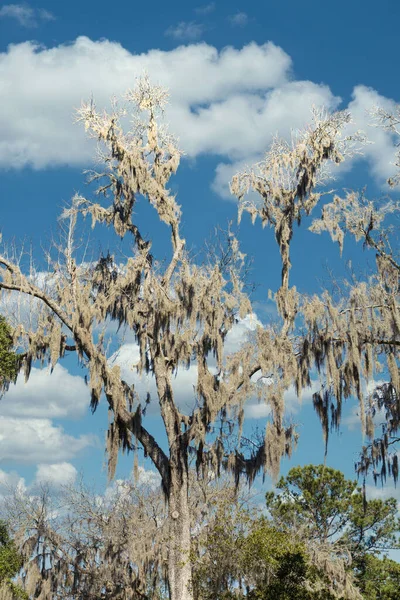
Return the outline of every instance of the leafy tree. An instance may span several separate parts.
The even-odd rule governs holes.
[[[395,498],[390,498],[385,500],[377,499],[365,500],[359,488],[357,493],[353,493],[351,500],[351,509],[349,523],[349,527],[346,533],[346,538],[351,545],[353,555],[369,553],[380,553],[399,547],[398,535],[400,530],[400,521],[397,515],[397,502]]]
[[[335,571],[336,580],[331,579],[325,567],[317,563],[302,531],[291,528],[283,529],[264,516],[258,517],[258,511],[238,504],[228,498],[218,505],[218,509],[210,523],[202,531],[200,550],[196,548],[193,573],[195,600],[225,600],[235,598],[253,600],[297,600],[332,600],[340,597],[360,599],[358,591],[347,576],[347,582],[338,581],[338,570]],[[329,556],[323,557],[329,562]],[[337,583],[337,590],[332,584]]]
[[[372,500],[365,510],[361,492],[338,472],[331,469],[327,476],[319,467],[308,466],[302,482],[298,472],[291,475],[291,495],[284,498],[267,495],[271,516],[259,516],[259,509],[242,489],[237,492],[230,480],[200,479],[191,471],[191,493],[189,500],[191,519],[191,563],[193,571],[193,593],[195,600],[308,600],[361,599],[359,589],[364,600],[392,599],[399,572],[397,563],[374,555],[393,544],[393,535],[398,527],[393,499],[384,502]],[[44,489],[39,496],[22,494],[19,490],[6,501],[6,517],[23,557],[23,575],[18,582],[39,600],[56,599],[60,600],[112,598],[120,600],[163,600],[167,598],[168,528],[167,510],[161,489],[122,480],[102,498],[81,483],[65,487],[61,496],[52,497]],[[330,514],[323,508],[317,522],[333,521],[327,537],[312,526],[316,511],[315,506],[320,502],[330,502]],[[52,591],[50,584],[55,576],[60,580],[57,589]],[[303,502],[311,490],[318,496],[310,495],[308,504]],[[345,501],[347,496],[355,500],[351,506]],[[283,510],[288,505],[297,505],[294,510]],[[339,519],[341,509],[347,516]]]
[[[291,469],[286,477],[282,477],[277,483],[278,494],[272,491],[266,494],[267,506],[274,521],[284,527],[306,527],[310,538],[317,538],[324,542],[336,538],[341,535],[349,522],[352,503],[352,495],[357,487],[356,482],[346,480],[343,473],[323,465],[308,465],[304,467],[295,467]]]
[[[8,532],[6,524],[4,521],[0,521],[0,597],[6,600],[28,600],[28,595],[24,592],[22,588],[14,584],[12,580],[19,572],[23,564],[23,560]]]
[[[314,401],[327,435],[331,412],[334,426],[339,426],[342,400],[355,394],[360,402],[363,424],[365,412],[361,381],[372,377],[374,364],[387,365],[394,389],[399,392],[398,366],[399,329],[398,302],[398,266],[393,257],[377,243],[377,270],[367,282],[356,283],[339,299],[326,294],[307,298],[290,285],[290,248],[296,226],[321,202],[321,187],[327,177],[327,167],[342,162],[353,150],[356,137],[345,137],[342,132],[351,119],[347,112],[314,114],[314,124],[288,142],[275,141],[261,164],[232,178],[231,192],[239,198],[239,216],[244,210],[273,228],[282,263],[281,284],[275,295],[281,323],[257,327],[253,337],[236,352],[227,357],[223,344],[234,323],[253,311],[241,279],[244,257],[232,232],[228,236],[231,260],[223,265],[217,260],[197,265],[186,250],[181,231],[181,211],[174,195],[166,188],[171,175],[177,171],[181,154],[174,140],[157,123],[157,114],[166,102],[167,94],[144,78],[126,98],[136,108],[133,131],[125,135],[120,120],[127,112],[114,104],[112,114],[99,114],[92,103],[83,105],[78,115],[88,131],[105,146],[103,171],[91,173],[91,181],[101,182],[96,194],[109,205],[77,196],[62,216],[67,229],[56,260],[48,257],[52,271],[44,281],[36,278],[30,263],[28,276],[19,261],[5,252],[0,256],[0,290],[34,297],[38,311],[28,325],[20,319],[13,332],[13,341],[27,348],[21,365],[28,379],[33,360],[49,361],[52,365],[72,351],[88,370],[92,411],[96,409],[103,391],[112,417],[107,438],[110,479],[115,473],[119,450],[136,451],[140,445],[159,471],[168,505],[168,581],[171,600],[191,600],[191,547],[189,497],[190,485],[189,458],[195,455],[198,472],[212,470],[218,476],[222,467],[234,473],[237,483],[243,474],[251,482],[260,470],[277,476],[282,455],[290,454],[296,436],[293,426],[284,423],[284,391],[295,382],[298,394],[310,384],[313,367],[326,374],[325,385]],[[167,439],[166,450],[146,427],[145,412],[148,401],[121,377],[119,366],[111,364],[106,349],[108,320],[130,331],[138,342],[139,354],[136,371],[154,376],[159,407]],[[368,241],[381,226],[385,215],[398,209],[397,204],[379,208],[348,192],[345,198],[334,197],[311,227],[314,232],[328,231],[342,246],[345,232]],[[112,228],[118,238],[130,237],[133,249],[125,263],[118,265],[115,254],[108,253],[92,263],[79,258],[74,235],[80,217],[87,216]],[[145,197],[170,232],[170,252],[166,263],[160,265],[135,220],[134,208],[139,197]],[[240,443],[245,401],[256,393],[272,408],[263,443],[249,451]],[[184,413],[175,400],[173,380],[178,370],[192,365],[197,366],[197,380],[192,408]],[[250,188],[261,196],[262,202],[251,203],[245,196]]]
[[[0,315],[0,393],[4,393],[8,389],[10,382],[15,382],[19,372],[21,357],[18,356],[13,350],[14,343],[11,328],[4,317]]]
[[[360,590],[365,600],[397,600],[399,595],[400,583],[400,563],[385,557],[381,559],[373,555],[369,554],[364,557],[365,563],[362,570],[358,575],[357,582]]]
[[[341,472],[322,465],[308,465],[291,469],[286,477],[280,479],[276,487],[281,493],[268,492],[266,496],[267,505],[274,523],[284,530],[304,530],[307,541],[317,549],[319,544],[329,548],[338,556],[348,553],[347,570],[355,570],[357,584],[363,590],[369,577],[368,572],[369,565],[373,565],[376,572],[381,564],[384,572],[384,563],[375,556],[399,546],[398,536],[400,529],[400,521],[397,515],[397,502],[393,497],[386,500],[377,499],[367,500],[362,490],[355,481],[346,480]]]
[[[394,498],[383,500],[377,499],[367,500],[356,481],[346,480],[342,472],[323,465],[309,465],[302,467],[295,467],[290,470],[287,476],[280,479],[276,485],[280,493],[270,492],[266,494],[267,506],[275,523],[283,527],[300,526],[306,528],[308,537],[324,542],[343,540],[350,544],[353,553],[378,552],[395,547],[400,523],[397,517],[397,504]]]
[[[323,598],[329,599],[334,598],[329,592],[321,577],[311,564],[305,545],[297,537],[278,529],[265,519],[261,519],[254,522],[244,545],[244,554],[243,569],[249,579],[253,584],[247,596],[250,600],[307,600]],[[324,588],[324,593],[319,589],[315,589],[315,582],[318,582],[318,588]]]

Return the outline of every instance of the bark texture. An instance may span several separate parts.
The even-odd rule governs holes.
[[[182,471],[174,467],[171,471],[171,482],[169,498],[169,506],[168,517],[169,519],[168,572],[170,596],[171,600],[192,600],[193,596],[192,591],[192,570],[190,557],[191,545],[191,518],[189,509],[188,494],[188,474],[186,469]]]

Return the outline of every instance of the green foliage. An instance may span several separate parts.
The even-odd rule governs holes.
[[[288,526],[307,526],[310,536],[315,536],[325,541],[341,532],[349,521],[352,502],[352,495],[357,488],[357,482],[346,480],[341,472],[322,465],[307,465],[309,466],[292,468],[286,478],[282,477],[277,484],[277,489],[282,492],[278,495],[273,492],[266,493],[267,506],[273,519],[278,523]]]
[[[397,516],[397,503],[395,498],[390,498],[385,500],[375,499],[365,501],[361,493],[353,495],[351,499],[350,524],[349,531],[345,534],[351,544],[353,555],[356,556],[360,554],[381,552],[389,549],[399,547],[398,534],[400,527],[400,520]]]
[[[393,498],[367,500],[355,481],[346,480],[341,472],[322,465],[308,465],[291,469],[286,478],[282,477],[276,486],[281,493],[270,492],[266,494],[267,505],[274,523],[285,531],[294,531],[300,527],[306,530],[308,536],[316,541],[330,543],[348,550],[352,559],[351,568],[354,572],[356,583],[367,600],[398,598],[398,582],[396,596],[392,596],[390,589],[395,589],[400,571],[400,565],[386,558],[380,559],[376,555],[399,546],[398,535],[400,528],[400,521],[397,515],[397,501]],[[375,579],[380,581],[380,596],[374,583]]]
[[[346,600],[399,600],[400,565],[394,561],[376,555],[396,544],[396,534],[399,528],[395,499],[365,501],[355,481],[349,481],[337,470],[310,465],[293,469],[278,484],[280,493],[270,492],[266,495],[269,514],[260,516],[259,507],[252,509],[244,496],[236,496],[231,488],[224,489],[201,504],[192,523],[192,538],[191,561],[193,569],[193,600]],[[21,566],[21,561],[4,524],[0,522],[0,585],[5,578],[12,587],[11,579]],[[166,598],[167,593],[158,580],[153,580],[149,571],[150,592],[142,598]],[[154,528],[150,534],[145,527],[142,532],[145,544],[158,542]],[[334,570],[347,551],[351,557],[351,562],[344,561],[344,579],[340,570]],[[125,529],[129,513],[125,506],[123,521],[124,530],[115,529],[115,539],[119,539]],[[27,598],[14,586],[14,600]],[[59,588],[60,597],[69,597],[63,582]],[[321,548],[325,552],[321,560],[316,557]],[[346,588],[346,576],[353,587]],[[103,541],[104,530],[96,535]],[[145,512],[139,519],[146,520]],[[93,581],[88,588],[93,592]],[[136,504],[133,513],[138,514]]]
[[[263,516],[257,517],[250,511],[244,508],[239,508],[228,501],[222,504],[209,527],[200,552],[194,557],[193,582],[195,600],[227,600],[244,598],[251,600],[333,600],[325,585],[324,574],[319,572],[311,563],[305,545],[289,532],[278,528],[269,520]]]
[[[364,558],[363,570],[358,575],[358,584],[365,600],[398,600],[400,587],[400,564],[386,557],[380,559],[372,555],[366,555]]]
[[[286,532],[280,531],[264,518],[254,523],[251,531],[247,537],[244,546],[244,571],[252,574],[254,588],[248,593],[248,598],[252,600],[308,600],[317,597],[305,587],[308,581],[315,578],[316,574],[311,568],[305,547]]]
[[[400,522],[396,515],[397,511],[396,499],[392,498],[385,500],[375,499],[367,501],[356,481],[347,480],[340,471],[321,465],[309,465],[302,467],[296,467],[290,470],[287,476],[280,479],[277,486],[281,493],[269,492],[266,495],[267,506],[274,521],[284,528],[305,526],[310,537],[326,542],[341,539],[349,546],[354,556],[368,552],[375,552],[394,547],[397,543],[396,533],[400,527]]]
[[[243,546],[247,529],[251,523],[251,517],[248,511],[236,507],[231,500],[224,500],[218,507],[217,511],[205,532],[192,548],[193,580],[193,587],[195,600],[228,600],[233,597],[233,590],[236,581],[242,582],[242,564]]]
[[[27,594],[18,586],[12,582],[12,578],[18,574],[23,564],[23,560],[14,543],[9,536],[6,525],[3,521],[0,521],[0,587],[6,585],[11,591],[13,600],[28,600],[29,598]]]
[[[10,382],[15,382],[19,371],[20,360],[17,354],[13,352],[13,340],[11,334],[11,329],[6,320],[1,314],[0,316],[0,394],[7,390]]]
[[[328,600],[357,597],[352,590],[359,588],[365,600],[393,600],[398,597],[400,565],[386,558],[380,559],[375,555],[396,546],[399,523],[395,499],[366,501],[356,481],[347,480],[341,472],[328,467],[310,465],[291,469],[287,477],[282,477],[277,485],[278,491],[265,494],[270,517],[256,516],[246,509],[237,507],[231,500],[221,505],[208,531],[194,565],[195,600],[230,600],[234,598],[250,600]],[[344,572],[340,572],[338,561],[342,561]],[[337,587],[338,577],[342,579],[341,588]],[[319,549],[326,553],[318,558]]]

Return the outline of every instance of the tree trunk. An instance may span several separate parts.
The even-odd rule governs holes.
[[[191,536],[190,525],[190,514],[188,502],[188,472],[186,467],[184,470],[171,468],[171,474],[169,500],[169,549],[168,566],[169,582],[170,600],[193,600],[192,581],[192,573],[190,557]]]

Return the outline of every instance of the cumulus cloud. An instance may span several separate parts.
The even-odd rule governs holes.
[[[171,26],[165,31],[165,35],[172,37],[177,40],[182,41],[188,40],[191,41],[199,39],[202,35],[204,31],[204,25],[194,22],[187,22],[181,21],[175,26]]]
[[[243,12],[238,12],[228,18],[230,22],[232,24],[230,25],[242,27],[248,24],[249,19],[247,14]]]
[[[2,417],[0,423],[0,462],[10,462],[24,464],[36,464],[41,463],[46,464],[67,461],[74,457],[87,447],[97,445],[97,437],[91,434],[87,434],[76,437],[66,434],[62,426],[54,426],[50,419],[44,419],[34,418],[30,419],[10,417]]]
[[[111,505],[115,507],[116,500],[123,501],[131,496],[133,482],[132,478],[128,479],[116,479],[106,488],[104,494],[96,496],[95,501],[97,505],[106,507]],[[137,480],[134,485],[144,486],[144,487],[154,491],[161,486],[161,476],[155,471],[139,466]]]
[[[372,174],[382,183],[395,173],[395,169],[394,165],[398,149],[395,144],[398,142],[392,133],[384,131],[379,127],[371,127],[368,125],[371,121],[370,110],[379,105],[390,113],[395,109],[395,101],[384,97],[373,89],[362,85],[359,85],[354,88],[352,95],[352,99],[348,107],[353,117],[354,121],[353,129],[359,128],[363,129],[372,143],[364,147],[364,155],[370,166]]]
[[[89,396],[88,389],[82,377],[70,374],[63,366],[57,364],[51,374],[48,368],[42,369],[32,368],[29,380],[25,383],[23,374],[19,375],[16,385],[11,385],[8,391],[0,402],[0,409],[3,416],[17,417],[52,418],[80,418],[86,413],[89,403]]]
[[[53,487],[60,487],[68,483],[73,483],[77,476],[77,470],[70,462],[62,462],[61,463],[45,464],[38,464],[35,477],[35,484],[45,483],[49,484]]]
[[[21,26],[28,28],[33,28],[38,26],[39,21],[49,21],[55,19],[54,15],[45,9],[34,9],[24,2],[23,4],[7,4],[0,8],[0,18],[12,18],[18,21]]]
[[[248,339],[249,334],[255,331],[261,323],[256,314],[247,314],[244,318],[238,320],[229,331],[225,339],[224,346],[224,351],[226,355],[239,351],[244,342]]]
[[[154,82],[169,88],[171,95],[171,103],[166,115],[171,130],[180,137],[180,146],[191,156],[210,151],[227,153],[233,147],[239,150],[254,133],[249,130],[244,138],[233,141],[229,128],[232,124],[232,111],[236,107],[241,110],[256,111],[262,107],[256,93],[252,102],[249,95],[261,90],[267,91],[286,82],[291,63],[289,56],[272,43],[261,45],[252,43],[239,50],[228,47],[219,52],[216,48],[203,43],[180,47],[170,51],[152,50],[140,55],[131,54],[119,44],[105,40],[95,42],[81,35],[73,43],[47,48],[30,41],[10,46],[1,56],[3,86],[0,91],[2,107],[0,118],[2,137],[0,144],[0,166],[17,168],[29,165],[37,169],[59,164],[86,165],[94,155],[94,142],[86,139],[82,127],[72,127],[73,109],[93,95],[98,107],[109,106],[109,99],[114,93],[119,95],[135,85],[135,78],[146,70]],[[230,110],[231,120],[224,120],[224,128],[219,127],[218,137],[212,131],[218,111],[213,105],[228,101],[226,108]],[[218,145],[214,149],[208,142],[206,128]],[[228,139],[226,146],[221,145],[220,134]],[[200,106],[208,107],[208,111],[197,115]],[[240,94],[248,94],[241,103]],[[244,127],[239,127],[236,134],[243,132]],[[244,114],[240,120],[249,120]]]
[[[309,81],[292,81],[267,92],[258,110],[254,111],[249,109],[237,112],[241,117],[237,118],[235,134],[244,142],[240,149],[231,144],[229,151],[224,153],[231,157],[231,162],[222,162],[215,168],[215,177],[211,187],[217,194],[227,199],[233,199],[229,189],[229,182],[236,173],[247,169],[263,159],[267,147],[275,135],[289,139],[293,130],[300,129],[310,123],[311,119],[310,106],[324,106],[330,110],[336,110],[340,103],[340,98],[333,95],[330,89],[324,85],[319,85]],[[219,134],[221,135],[223,127],[220,123]],[[254,103],[253,95],[250,100]],[[233,140],[233,136],[227,140]]]
[[[161,482],[161,478],[158,472],[139,466],[138,469],[138,483],[152,489],[156,489],[160,486]]]
[[[118,43],[105,40],[95,41],[81,35],[74,42],[47,48],[31,41],[12,45],[0,56],[2,74],[0,127],[2,131],[0,146],[0,167],[22,168],[30,164],[35,170],[54,165],[88,166],[94,154],[94,141],[87,139],[81,126],[72,127],[73,109],[93,95],[98,107],[110,107],[109,99],[114,93],[118,96],[135,85],[135,78],[147,71],[152,81],[170,90],[170,103],[166,111],[166,119],[171,131],[179,137],[180,146],[190,159],[203,154],[215,155],[217,162],[213,190],[220,195],[231,198],[228,188],[230,177],[244,164],[252,164],[263,156],[275,133],[287,138],[293,129],[301,128],[311,121],[311,106],[324,106],[331,110],[337,109],[341,101],[328,86],[309,81],[295,81],[291,79],[291,59],[281,48],[270,42],[260,45],[253,42],[240,49],[229,47],[219,50],[203,42],[175,48],[169,51],[153,49],[139,55],[131,53]],[[370,162],[372,174],[382,181],[393,172],[389,164],[394,159],[396,149],[391,135],[368,126],[370,118],[365,110],[375,104],[391,107],[395,104],[368,87],[356,86],[349,107],[356,121],[355,127],[364,130],[374,143],[365,147],[365,158]],[[176,36],[194,36],[200,33],[196,23],[185,23],[176,30]]]

